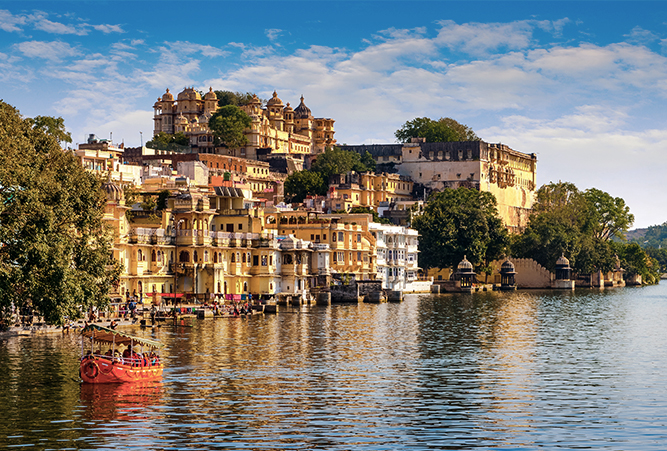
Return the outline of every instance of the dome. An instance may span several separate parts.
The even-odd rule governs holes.
[[[104,183],[103,182],[102,187],[106,193],[107,201],[120,201],[123,196],[123,190],[117,185],[110,181],[108,181]]]
[[[253,94],[251,101],[250,100],[249,105],[261,105],[261,101],[259,99],[256,94]]]
[[[508,259],[501,265],[500,273],[503,274],[514,274],[515,272],[515,267],[513,263]]]
[[[210,87],[208,92],[204,95],[204,100],[216,100],[217,102],[217,96],[214,91],[213,93],[212,87]]]
[[[570,262],[569,261],[566,257],[565,258],[563,253],[561,256],[562,257],[559,257],[556,263],[556,266],[569,266]]]
[[[465,255],[463,259],[458,265],[456,269],[460,272],[473,272],[473,265],[467,259]]]
[[[311,116],[311,111],[304,103],[304,99],[303,94],[300,99],[301,101],[300,103],[294,111],[295,112],[297,117],[300,118],[307,118]]]
[[[275,92],[274,90],[272,98],[267,102],[267,106],[282,106],[283,104],[281,99],[279,98],[278,98],[276,90]]]
[[[294,111],[292,107],[291,108],[289,101],[283,110],[285,112],[292,112]]]
[[[182,100],[201,100],[201,95],[191,87],[189,88],[185,88],[182,92],[178,94],[177,98],[179,101]]]
[[[186,117],[181,113],[175,118],[175,124],[184,125],[186,125],[188,122]]]
[[[167,87],[165,94],[162,97],[162,101],[174,101],[174,98],[173,93],[172,95]]]

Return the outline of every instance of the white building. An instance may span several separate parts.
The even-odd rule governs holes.
[[[369,229],[376,239],[377,267],[378,280],[382,280],[382,288],[405,292],[422,291],[422,287],[418,287],[418,231],[406,227],[375,223],[369,223]]]

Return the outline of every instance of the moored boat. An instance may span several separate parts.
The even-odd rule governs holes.
[[[163,347],[162,343],[150,339],[135,337],[128,334],[98,325],[92,324],[86,326],[82,331],[82,357],[80,365],[80,377],[86,383],[112,383],[154,381],[162,377],[163,367],[157,350]],[[89,341],[90,350],[86,351],[87,345],[86,341]],[[106,347],[106,352],[101,351]]]

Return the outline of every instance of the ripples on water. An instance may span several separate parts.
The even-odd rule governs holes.
[[[462,449],[477,448],[526,449],[666,449],[666,287],[656,287],[568,293],[530,292],[427,296],[397,304],[313,307],[246,319],[205,320],[190,328],[163,327],[155,332],[136,329],[137,334],[152,335],[168,344],[163,356],[167,367],[161,384],[87,386],[78,384],[79,340],[74,336],[38,336],[0,340],[0,447],[34,446],[39,449],[313,449]]]

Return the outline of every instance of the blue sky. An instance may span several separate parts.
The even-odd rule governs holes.
[[[574,182],[581,189],[595,187],[625,199],[636,217],[635,228],[667,222],[667,135],[664,104],[667,97],[667,2],[545,2],[537,1],[441,2],[343,2],[224,2],[168,1],[60,2],[0,1],[0,98],[18,108],[24,116],[47,115],[62,116],[76,143],[90,132],[135,146],[152,135],[152,104],[168,87],[175,95],[186,86],[254,92],[268,99],[275,88],[282,100],[296,106],[302,93],[315,116],[334,117],[337,141],[349,144],[394,142],[393,131],[414,117],[451,117],[473,128],[484,141],[504,143],[517,150],[538,155],[538,184],[561,180]]]

